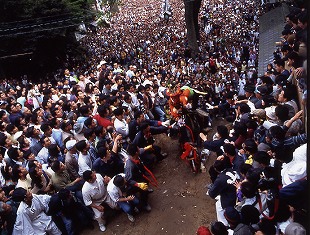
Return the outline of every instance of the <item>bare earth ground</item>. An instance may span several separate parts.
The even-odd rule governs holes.
[[[163,234],[176,235],[187,235],[196,234],[197,228],[202,225],[209,226],[210,222],[216,220],[215,205],[215,201],[206,195],[206,186],[210,181],[208,172],[195,174],[192,173],[189,166],[179,158],[180,154],[179,144],[177,139],[172,139],[164,134],[155,136],[157,144],[162,147],[163,151],[168,153],[168,157],[156,166],[154,170],[154,174],[157,179],[159,184],[159,188],[154,188],[154,192],[149,195],[149,203],[153,210],[149,213],[143,211],[135,216],[136,220],[133,224],[128,220],[126,214],[122,212],[110,219],[107,224],[107,229],[103,234],[123,235],[135,234],[140,235],[158,235]],[[82,235],[90,234],[95,235],[103,233],[99,230],[97,222],[94,222],[95,228],[92,230],[87,230],[83,231]],[[206,162],[207,171],[214,160],[214,157]],[[208,135],[214,134],[214,129]]]

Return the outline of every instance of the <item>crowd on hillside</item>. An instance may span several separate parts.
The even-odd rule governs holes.
[[[87,62],[66,68],[56,83],[45,81],[35,84],[24,77],[21,81],[2,79],[0,87],[0,167],[0,211],[2,232],[10,234],[78,234],[83,228],[93,228],[93,220],[97,220],[100,231],[106,231],[105,220],[110,211],[124,211],[131,223],[135,221],[134,215],[142,211],[151,212],[148,197],[157,181],[151,170],[168,156],[154,142],[153,134],[169,133],[171,123],[167,100],[167,89],[186,85],[199,91],[207,93],[206,98],[212,128],[218,130],[212,139],[208,139],[205,132],[200,133],[203,148],[216,153],[217,157],[209,170],[211,182],[208,186],[207,196],[215,199],[217,219],[209,228],[202,226],[196,234],[233,234],[306,234],[307,196],[306,150],[307,146],[306,122],[307,72],[307,12],[301,4],[288,14],[274,62],[269,64],[264,75],[258,75],[259,17],[265,10],[255,1],[243,0],[235,2],[231,0],[203,2],[199,16],[200,28],[199,53],[196,59],[191,59],[186,38],[183,5],[176,1],[169,1],[174,15],[167,20],[161,17],[162,1],[134,0],[122,5],[119,13],[112,18],[110,27],[90,30],[81,43],[87,48]],[[231,127],[223,126],[212,126],[214,118],[225,118]]]

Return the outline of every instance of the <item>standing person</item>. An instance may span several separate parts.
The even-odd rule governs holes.
[[[77,148],[76,150],[75,144],[78,142],[75,140],[69,140],[66,144],[66,149],[68,150],[65,156],[65,165],[68,172],[70,176],[70,179],[73,181],[78,178],[80,177],[78,173],[79,167],[78,162],[77,158],[78,160]]]
[[[12,199],[16,202],[21,202],[18,208],[17,213],[16,221],[14,225],[13,235],[22,235],[41,234],[60,235],[61,233],[57,226],[52,220],[51,216],[46,215],[48,208],[48,204],[50,200],[51,196],[47,195],[37,195],[33,194],[25,189],[21,188],[16,188],[12,195]]]
[[[100,174],[96,174],[95,172],[90,170],[86,170],[83,174],[83,178],[85,182],[82,189],[83,200],[86,206],[90,206],[94,213],[94,219],[98,222],[100,230],[103,232],[106,230],[105,224],[104,213],[105,207],[101,204],[105,203],[113,209],[118,208],[116,202],[111,199],[106,189],[105,185],[109,182],[111,178],[107,176],[103,178]]]
[[[244,96],[245,94],[245,88],[244,90],[246,83],[246,75],[244,74],[242,74],[239,79],[239,83],[238,85],[239,87],[238,96]]]
[[[237,179],[238,178],[237,173],[230,168],[227,168],[225,162],[221,160],[216,160],[214,164],[213,165],[214,168],[219,174],[214,182],[214,183],[207,193],[210,197],[214,199],[218,197],[219,195],[219,199],[216,202],[216,206],[217,220],[225,224],[225,225],[229,225],[224,215],[224,209],[230,206],[235,206],[236,202],[236,190],[234,184],[233,184]]]
[[[152,99],[151,92],[150,94],[152,86],[149,84],[148,84],[146,85],[145,86],[143,97],[143,104],[146,111],[147,116],[148,114],[149,119],[154,119],[154,116],[152,112],[151,111],[153,110],[154,104]]]

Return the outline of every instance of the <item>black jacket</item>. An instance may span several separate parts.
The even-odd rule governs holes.
[[[237,175],[236,171],[235,171],[230,168],[228,168],[221,172],[217,177],[212,187],[209,191],[209,196],[212,198],[216,198],[219,194],[220,196],[221,204],[223,209],[224,209],[229,206],[235,206],[236,202],[236,189],[234,185],[233,184],[236,180],[237,179]]]

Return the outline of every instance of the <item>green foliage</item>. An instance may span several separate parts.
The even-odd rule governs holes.
[[[68,14],[85,18],[89,17],[91,12],[89,11],[91,0],[2,0],[2,2],[0,5],[0,22],[7,22],[18,21],[36,18],[43,17],[55,16],[59,15]]]
[[[37,72],[39,70],[43,73],[54,70],[62,64],[66,59],[66,54],[75,54],[75,49],[79,46],[76,42],[74,33],[77,27],[82,21],[86,23],[93,20],[93,13],[91,9],[92,0],[0,0],[0,73],[1,71],[1,63],[11,64],[26,57],[22,54],[31,54],[29,69]],[[79,57],[75,55],[71,57]],[[22,73],[25,71],[19,71]]]

